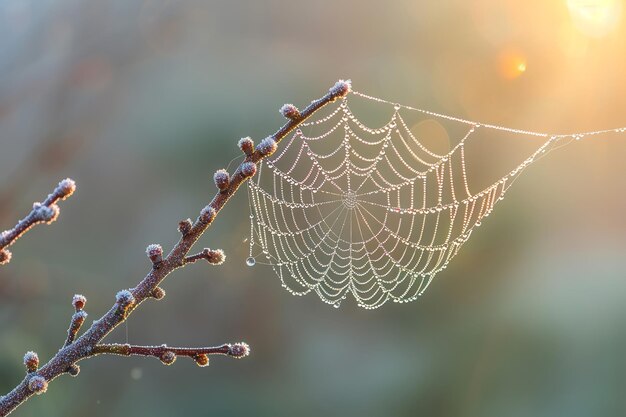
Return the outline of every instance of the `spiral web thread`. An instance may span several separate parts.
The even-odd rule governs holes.
[[[302,124],[261,167],[256,180],[248,182],[251,227],[249,267],[259,262],[255,259],[264,257],[274,270],[287,290],[299,297],[313,291],[325,302],[337,306],[351,294],[361,308],[374,309],[390,300],[402,303],[414,300],[424,292],[438,272],[445,269],[474,231],[504,197],[510,186],[525,169],[551,150],[582,138],[608,132],[626,133],[624,128],[564,135],[553,135],[482,124],[393,103],[354,91],[326,116]],[[509,172],[475,191],[468,177],[466,146],[481,129],[536,139],[533,151]],[[431,118],[456,125],[460,132],[456,144],[451,144],[448,152],[438,153],[431,150],[412,132],[405,118],[410,115]],[[392,115],[383,126],[372,128],[359,121],[348,105],[351,100],[362,100],[385,107]]]

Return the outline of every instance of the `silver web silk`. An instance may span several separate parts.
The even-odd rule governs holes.
[[[271,265],[286,289],[299,297],[313,291],[325,302],[338,307],[350,294],[361,308],[373,309],[389,301],[404,303],[414,300],[424,292],[438,272],[446,268],[475,230],[501,200],[517,177],[530,165],[551,150],[581,138],[607,132],[625,132],[624,128],[568,135],[552,135],[477,123],[393,103],[354,91],[323,115],[306,123],[283,141],[275,154],[262,163],[257,177],[248,182],[251,229],[249,267],[262,262]],[[479,186],[470,181],[466,147],[480,131],[529,137],[531,149],[514,163],[512,169]],[[435,152],[416,134],[407,119],[433,119],[454,125],[456,134],[445,152]],[[349,105],[356,100],[377,106],[390,117],[376,127],[367,126],[357,118]]]

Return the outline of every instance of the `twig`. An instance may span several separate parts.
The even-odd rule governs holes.
[[[219,190],[211,202],[202,210],[194,223],[186,220],[179,223],[180,240],[164,259],[161,246],[155,245],[149,246],[147,251],[153,267],[135,288],[118,292],[115,304],[80,337],[60,350],[50,361],[41,367],[28,373],[22,382],[6,395],[0,398],[0,417],[6,416],[34,394],[40,394],[46,391],[48,383],[63,373],[78,374],[77,362],[100,353],[136,354],[159,353],[170,352],[175,355],[219,353],[233,357],[242,357],[250,351],[246,344],[223,345],[217,348],[201,348],[189,350],[185,348],[147,347],[120,345],[104,345],[100,342],[120,324],[146,299],[162,299],[165,292],[158,286],[170,273],[190,262],[189,251],[214,220],[216,216],[243,182],[256,174],[257,163],[274,152],[279,142],[304,121],[323,106],[347,95],[350,90],[350,82],[340,80],[321,98],[312,102],[297,117],[286,115],[288,122],[275,133],[261,141],[255,148],[251,138],[243,138],[238,144],[247,157],[227,180],[222,174],[215,177]]]
[[[178,356],[182,356],[191,358],[200,366],[207,366],[209,362],[208,355],[224,355],[239,359],[248,356],[250,351],[249,347],[246,343],[242,343],[227,344],[217,347],[202,347],[196,348],[174,347],[169,347],[165,345],[157,346],[141,346],[126,344],[103,344],[95,346],[94,351],[94,355],[105,354],[110,354],[126,356],[136,355],[141,356],[151,356],[157,358],[166,365],[170,365],[175,361]]]
[[[75,182],[69,178],[61,181],[58,185],[42,204],[38,202],[34,203],[32,211],[23,219],[19,221],[15,227],[0,234],[0,265],[6,264],[11,261],[12,256],[11,252],[6,248],[10,246],[34,226],[41,223],[51,224],[57,219],[60,211],[56,203],[60,200],[64,200],[73,194],[76,188]]]
[[[221,265],[225,260],[225,256],[224,252],[220,249],[214,250],[208,248],[204,248],[202,252],[197,254],[185,257],[184,262],[186,264],[193,263],[199,260],[205,260],[209,263],[215,265]]]
[[[68,335],[64,347],[69,345],[74,342],[76,336],[83,324],[87,316],[87,314],[83,309],[86,304],[86,298],[82,295],[76,294],[73,298],[72,303],[75,309],[75,314],[72,316],[69,328],[68,329]]]

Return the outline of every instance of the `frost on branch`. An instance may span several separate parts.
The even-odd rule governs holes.
[[[58,217],[60,211],[58,206],[55,204],[48,206],[42,204],[36,201],[33,205],[33,211],[36,222],[43,222],[47,224],[50,224],[55,221]]]
[[[221,191],[226,191],[228,188],[230,183],[230,179],[229,174],[226,170],[222,169],[221,169],[214,173],[214,181],[217,188]]]
[[[229,355],[235,358],[240,359],[245,357],[249,355],[250,353],[250,349],[249,345],[243,342],[239,342],[241,343],[236,343],[229,346]]]
[[[277,144],[274,138],[270,137],[268,137],[264,139],[257,145],[257,151],[263,156],[269,156],[273,154],[276,150],[277,148]]]
[[[199,220],[203,223],[208,224],[212,222],[216,215],[216,212],[214,208],[209,205],[206,206],[206,207],[201,210]]]
[[[86,304],[86,297],[79,294],[75,294],[72,299],[72,306],[74,307],[75,311],[71,319],[69,327],[67,333],[68,333],[64,347],[69,345],[73,343],[77,335],[85,321],[88,315],[83,309]]]
[[[61,181],[51,194],[49,194],[45,201],[41,203],[38,202],[34,203],[31,212],[11,229],[5,231],[0,234],[0,265],[7,264],[12,258],[11,253],[6,248],[12,245],[22,236],[35,225],[43,223],[48,224],[52,223],[58,218],[60,210],[56,202],[66,199],[73,194],[76,188],[75,182],[69,178]]]
[[[336,82],[334,86],[329,89],[329,91],[333,96],[338,97],[345,97],[351,90],[351,80],[340,80]]]
[[[135,298],[132,293],[128,290],[120,290],[116,295],[116,303],[120,311],[124,313],[135,303]]]
[[[214,250],[207,248],[205,248],[202,252],[208,262],[214,265],[220,265],[224,262],[226,257],[223,251],[224,250],[218,249]]]
[[[196,348],[180,347],[170,347],[166,345],[154,346],[144,346],[125,344],[102,344],[94,347],[94,354],[110,354],[126,356],[140,356],[153,357],[157,358],[166,365],[170,365],[174,363],[178,357],[187,357],[192,359],[197,364],[202,367],[209,365],[209,355],[225,355],[237,359],[245,357],[251,352],[248,345],[244,343],[236,343],[234,344],[226,344],[215,347],[200,347]]]
[[[160,357],[161,362],[166,365],[168,365],[168,366],[172,364],[176,361],[177,357],[175,353],[170,351],[164,351]]]
[[[74,181],[70,178],[66,178],[60,182],[57,188],[59,193],[59,199],[64,200],[69,197],[74,193],[76,189],[76,185]]]
[[[77,334],[84,323],[88,315],[84,310],[79,310],[74,313],[71,319],[70,325],[68,329],[68,335],[64,346],[67,346],[73,343],[75,339]]]
[[[161,263],[163,259],[162,257],[163,255],[163,250],[160,244],[150,244],[146,249],[146,253],[149,258],[154,265]]]
[[[244,154],[248,156],[252,154],[254,151],[254,144],[253,140],[249,137],[244,137],[246,138],[241,138],[238,143],[239,148],[244,152]]]
[[[45,392],[49,382],[64,374],[75,376],[81,371],[76,362],[101,354],[107,354],[127,356],[138,355],[158,358],[166,364],[171,364],[179,357],[189,357],[199,366],[208,366],[210,355],[220,355],[235,358],[245,358],[251,351],[246,343],[225,344],[215,347],[197,347],[137,346],[126,344],[101,344],[104,338],[128,318],[129,314],[147,298],[161,299],[166,295],[159,284],[189,259],[203,259],[213,264],[220,264],[226,259],[222,250],[205,249],[197,255],[187,256],[194,245],[237,189],[242,180],[255,175],[257,169],[256,162],[276,151],[277,144],[291,131],[318,110],[336,98],[329,93],[302,109],[300,118],[292,119],[271,136],[264,139],[256,149],[251,138],[242,138],[238,144],[247,157],[235,172],[242,173],[232,178],[233,193],[217,193],[211,202],[202,209],[196,223],[186,220],[179,222],[178,229],[182,235],[165,260],[161,248],[156,245],[146,251],[153,262],[163,259],[157,268],[151,268],[132,290],[123,290],[117,293],[115,304],[89,327],[80,338],[75,338],[81,324],[85,322],[85,297],[77,294],[71,299],[74,310],[66,344],[45,364],[40,367],[34,353],[26,353],[24,363],[28,370],[32,370],[15,388],[0,398],[0,416],[6,416],[33,395]],[[70,196],[75,191],[75,183],[67,178],[61,182],[42,204],[35,207],[31,213],[14,228],[0,235],[0,264],[5,263],[10,259],[10,252],[5,249],[39,221],[52,221],[58,214],[57,202]],[[284,111],[286,117],[294,113],[286,107]]]
[[[291,119],[297,119],[300,117],[300,113],[296,106],[292,104],[285,104],[280,108],[279,112],[286,118]]]
[[[34,351],[29,351],[24,355],[24,359],[23,360],[28,372],[36,372],[39,366],[39,359],[37,353],[33,352]]]
[[[251,162],[243,162],[241,166],[241,173],[245,179],[253,176],[255,175],[257,171],[257,167],[255,163]]]
[[[193,225],[191,219],[180,220],[178,227],[178,231],[184,236],[185,236],[190,232]]]
[[[35,376],[31,377],[28,383],[28,388],[34,393],[38,395],[45,393],[47,391],[48,383],[45,378],[42,377],[38,375],[33,375]]]
[[[222,249],[214,249],[204,248],[203,251],[197,254],[186,257],[184,261],[185,264],[192,263],[202,259],[206,260],[209,263],[215,265],[220,265],[224,262],[226,257]]]
[[[80,294],[76,294],[73,296],[72,303],[73,307],[74,307],[76,312],[83,310],[87,302],[86,297]]]

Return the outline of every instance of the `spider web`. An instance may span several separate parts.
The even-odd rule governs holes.
[[[374,309],[389,301],[402,303],[414,300],[426,290],[437,273],[445,269],[483,220],[504,197],[509,188],[524,170],[551,150],[583,137],[608,132],[622,132],[626,129],[605,130],[571,135],[551,135],[477,123],[389,102],[354,91],[324,115],[301,125],[281,146],[273,156],[262,163],[257,179],[248,182],[251,232],[249,266],[262,263],[271,265],[286,289],[299,297],[313,291],[325,302],[337,306],[351,294],[361,308]],[[470,181],[467,147],[481,131],[530,137],[525,155],[510,163],[503,173],[490,180],[477,171],[476,180]],[[420,137],[412,127],[421,120],[437,120],[448,124],[449,148],[442,152],[428,137]],[[351,108],[353,100],[376,106],[367,116],[384,114],[387,118],[375,128],[362,123]],[[483,162],[485,147],[478,149]]]

